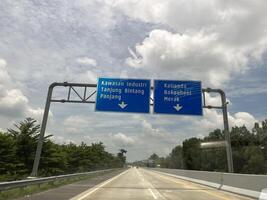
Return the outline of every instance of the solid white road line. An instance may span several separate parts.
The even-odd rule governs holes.
[[[152,195],[154,199],[157,199],[157,197],[150,188],[148,189]]]
[[[82,200],[87,197],[93,193],[107,184],[111,182],[127,172],[128,172],[129,169],[125,171],[112,178],[111,178],[104,182],[97,185],[92,188],[91,188],[88,190],[87,190],[84,192],[70,199],[71,200]]]
[[[141,171],[137,170],[138,177],[139,175],[141,179],[142,177],[142,181],[143,179],[146,186],[147,184],[148,188],[148,189],[152,195],[154,199],[159,199],[157,198],[165,200],[166,198],[162,195],[161,194],[147,179],[146,181],[143,175],[142,176],[141,170],[139,170]]]

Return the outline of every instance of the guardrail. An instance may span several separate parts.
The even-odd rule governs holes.
[[[267,175],[240,174],[234,173],[210,172],[206,171],[186,170],[173,169],[159,168],[146,168],[160,173],[161,173],[185,180],[205,185],[219,189],[239,194],[255,198],[260,198],[263,194],[267,196],[265,193],[267,186]]]
[[[0,191],[1,191],[18,188],[26,187],[31,185],[35,185],[44,183],[51,182],[64,179],[72,178],[94,174],[105,172],[118,170],[118,168],[114,169],[112,169],[93,171],[81,173],[78,173],[63,175],[47,177],[40,178],[36,178],[24,180],[12,181],[8,182],[4,182],[0,183]]]

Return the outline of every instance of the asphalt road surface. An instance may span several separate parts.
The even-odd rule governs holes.
[[[115,171],[103,173],[98,175],[93,175],[89,178],[84,180],[75,182],[67,185],[65,185],[38,193],[30,195],[25,195],[27,196],[17,199],[18,200],[67,200],[89,189],[94,187],[99,184],[119,174],[123,171],[126,171],[124,170],[115,170]]]
[[[179,179],[166,175],[160,174],[160,173],[144,169],[132,168],[126,171],[125,171],[120,174],[113,177],[99,184],[94,187],[89,189],[74,197],[70,200],[138,200],[206,200],[246,200],[252,198],[249,198],[226,192],[212,188]]]

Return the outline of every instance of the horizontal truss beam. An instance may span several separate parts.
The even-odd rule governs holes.
[[[54,88],[54,87],[58,86],[69,87],[67,97],[62,99],[51,99],[50,102],[63,103],[84,103],[93,104],[97,102],[94,100],[92,100],[93,97],[96,93],[97,84],[91,84],[75,83],[71,83],[65,82],[63,83],[54,83],[49,86]],[[208,109],[221,109],[223,108],[223,104],[222,106],[218,106],[206,105],[206,98],[205,93],[212,93],[210,92],[216,93],[220,93],[223,91],[219,89],[204,88],[206,89],[202,89],[203,102],[203,106],[201,107]],[[83,94],[80,94],[77,90],[77,88],[82,88],[83,90]],[[88,88],[93,88],[96,89],[92,92],[88,93]],[[151,102],[150,105],[153,106],[154,99],[151,96],[150,98]],[[74,96],[79,99],[78,100],[70,98],[73,96]],[[154,89],[153,86],[149,89],[153,90]]]

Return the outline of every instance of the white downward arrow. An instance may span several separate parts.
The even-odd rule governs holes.
[[[176,106],[172,106],[178,111],[181,110],[183,107],[178,104]]]
[[[123,109],[128,105],[126,104],[122,101],[120,104],[117,104]]]

